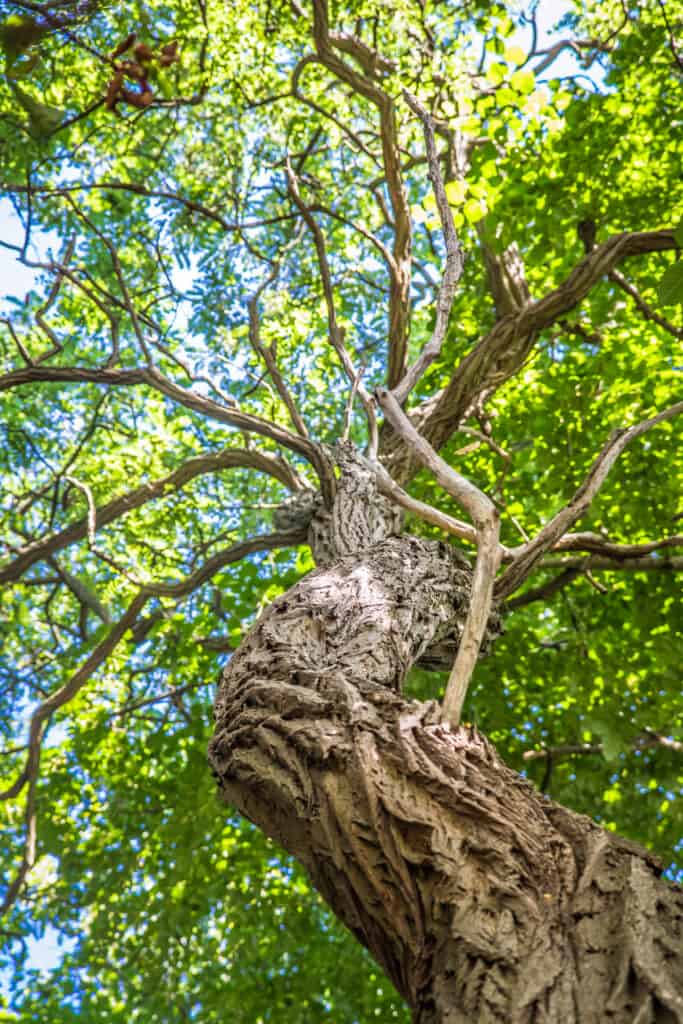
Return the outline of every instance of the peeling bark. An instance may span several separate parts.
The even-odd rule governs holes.
[[[487,739],[470,728],[451,729],[442,719],[439,705],[405,700],[400,689],[409,667],[446,634],[457,635],[467,609],[472,570],[453,547],[408,536],[392,537],[310,574],[264,612],[226,668],[216,703],[216,729],[209,757],[224,797],[300,860],[332,909],[374,956],[413,1010],[415,1024],[529,1024],[546,1021],[561,1024],[683,1024],[683,892],[659,879],[659,864],[643,850],[542,797],[528,782],[505,766]]]

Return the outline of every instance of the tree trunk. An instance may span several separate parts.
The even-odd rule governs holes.
[[[659,865],[645,851],[544,798],[525,780],[505,766],[490,743],[472,728],[452,728],[441,719],[439,705],[405,700],[399,691],[407,670],[430,646],[458,628],[465,611],[471,574],[448,546],[407,536],[389,539],[310,574],[265,610],[226,669],[216,704],[216,729],[209,756],[225,798],[299,859],[332,909],[380,963],[421,1024],[538,1024],[683,1023],[683,891],[659,879]]]

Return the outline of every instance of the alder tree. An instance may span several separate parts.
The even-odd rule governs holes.
[[[549,37],[545,5],[423,0],[140,2],[120,8],[94,0],[3,4],[0,104],[2,246],[9,285],[0,320],[3,484],[0,590],[2,736],[4,1020],[315,1022],[411,1019],[418,1024],[683,1022],[683,894],[679,884],[682,777],[680,579],[683,245],[680,7],[655,0],[570,3]],[[40,969],[45,935],[63,946],[50,969]]]

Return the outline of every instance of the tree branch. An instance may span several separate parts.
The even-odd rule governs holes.
[[[404,375],[407,351],[410,309],[411,249],[411,222],[407,196],[402,176],[394,100],[378,84],[372,71],[383,70],[384,59],[354,37],[330,32],[327,0],[313,0],[314,26],[314,39],[319,60],[333,74],[375,105],[379,111],[383,164],[391,204],[394,236],[393,255],[396,272],[391,281],[389,308],[389,352],[388,385],[393,388]],[[335,48],[353,56],[367,74],[361,74],[335,54]]]
[[[284,486],[293,491],[300,489],[301,483],[293,468],[282,458],[247,449],[228,449],[220,453],[201,456],[187,460],[172,473],[155,481],[148,482],[96,509],[94,514],[95,528],[99,529],[147,503],[181,488],[198,476],[233,468],[248,468],[267,473],[279,480]],[[13,561],[0,569],[0,585],[19,579],[32,565],[85,538],[88,532],[88,519],[82,519],[59,532],[31,543],[21,551]]]
[[[12,786],[0,795],[0,800],[14,799],[28,785],[25,813],[26,828],[22,860],[16,876],[9,886],[0,909],[0,917],[14,905],[25,879],[35,862],[36,836],[36,789],[39,772],[42,743],[49,718],[60,708],[73,699],[94,672],[106,659],[132,625],[150,595],[138,593],[131,602],[128,609],[67,683],[41,703],[32,714],[29,728],[28,753],[24,769]]]
[[[566,587],[584,572],[583,567],[577,566],[565,569],[565,570],[538,587],[532,588],[519,596],[508,600],[505,604],[505,609],[511,611],[537,601],[546,601],[555,594]]]
[[[253,432],[269,438],[278,444],[295,452],[309,461],[318,474],[326,503],[331,502],[334,492],[334,474],[320,446],[313,442],[258,416],[225,406],[192,390],[180,387],[153,367],[131,369],[93,368],[73,366],[49,367],[43,365],[23,367],[0,377],[0,392],[34,382],[93,383],[100,386],[131,386],[144,384],[153,388],[179,404],[207,417],[236,427],[247,432]]]
[[[469,682],[477,660],[493,603],[494,583],[503,552],[499,542],[500,524],[499,513],[491,499],[447,464],[416,431],[392,393],[382,388],[376,390],[378,403],[396,432],[410,448],[420,462],[433,473],[439,484],[458,501],[473,520],[476,528],[477,555],[472,583],[470,603],[460,640],[456,657],[447,685],[442,707],[444,714],[453,725],[458,725]]]
[[[287,165],[287,173],[289,192],[313,237],[317,256],[327,313],[329,340],[338,356],[351,387],[356,389],[361,399],[368,424],[369,440],[369,449],[374,455],[378,446],[378,432],[373,402],[361,380],[358,372],[354,366],[344,342],[344,331],[337,323],[332,282],[324,237],[320,227],[300,195],[297,179],[288,160]]]
[[[443,183],[435,141],[433,120],[416,98],[404,89],[404,97],[408,105],[418,116],[423,123],[429,174],[441,223],[446,251],[446,263],[437,299],[435,325],[430,339],[418,357],[393,390],[394,396],[402,405],[427,368],[439,355],[444,341],[456,288],[464,268],[464,253],[456,232],[450,207]]]
[[[542,555],[554,546],[576,521],[583,516],[601,487],[615,461],[630,442],[658,424],[671,419],[683,411],[683,402],[679,402],[654,416],[632,427],[615,431],[595,460],[585,479],[569,503],[554,516],[531,541],[512,551],[512,563],[496,583],[495,594],[499,600],[511,594],[529,574]]]
[[[637,557],[616,558],[599,555],[580,556],[571,558],[557,558],[547,557],[542,559],[538,564],[539,568],[561,570],[577,568],[581,571],[618,571],[647,572],[672,571],[677,572],[683,570],[683,556],[660,556],[656,554]]]
[[[577,305],[588,294],[598,281],[626,258],[647,253],[676,249],[673,229],[664,229],[659,231],[626,233],[614,236],[585,256],[564,282],[543,298],[498,321],[487,335],[461,361],[447,387],[410,413],[423,435],[437,451],[454,432],[473,403],[479,396],[500,386],[521,368],[533,346],[540,331],[551,325]],[[412,460],[392,470],[392,475],[403,483],[412,476],[416,468],[416,460]],[[383,461],[394,461],[390,446]]]
[[[586,551],[607,556],[616,560],[643,556],[665,548],[683,546],[683,534],[674,535],[653,541],[629,544],[625,543],[614,543],[598,534],[588,532],[584,533],[567,534],[558,541],[553,547],[553,551],[565,551],[569,550]]]
[[[276,279],[279,273],[279,264],[276,263],[271,273],[250,298],[248,302],[249,324],[249,337],[254,351],[258,354],[265,364],[276,388],[289,413],[290,419],[299,435],[305,438],[310,439],[306,425],[282,376],[277,365],[275,344],[268,349],[262,344],[260,336],[260,320],[258,308],[259,299],[264,290]]]
[[[683,328],[677,327],[650,306],[642,297],[635,287],[617,270],[613,270],[609,275],[610,279],[615,283],[627,294],[632,298],[636,307],[643,315],[646,319],[651,320],[656,323],[673,336],[679,339],[683,339]]]
[[[22,772],[8,789],[0,793],[0,800],[15,799],[28,784],[25,814],[26,828],[22,860],[16,876],[10,885],[0,908],[0,916],[6,913],[15,903],[24,882],[35,861],[36,835],[36,790],[39,773],[42,743],[49,718],[77,695],[96,669],[100,667],[113,651],[129,629],[133,629],[140,612],[151,597],[161,595],[182,598],[194,591],[227,564],[238,561],[256,551],[296,545],[306,542],[305,531],[283,531],[251,538],[234,545],[210,559],[199,569],[185,579],[173,584],[153,584],[142,587],[131,601],[126,611],[65,685],[52,694],[35,709],[30,720],[26,762]]]
[[[227,220],[215,210],[201,203],[186,198],[177,193],[161,189],[153,189],[136,182],[106,181],[89,183],[77,182],[57,187],[32,185],[30,191],[37,194],[65,196],[69,193],[87,191],[124,191],[144,196],[153,199],[162,199],[178,203],[187,209],[217,223],[226,231],[240,232],[244,230],[256,229],[275,223],[291,220],[291,214],[287,213],[255,221],[233,222]],[[0,185],[0,190],[12,194],[19,194],[29,191],[28,186],[11,183]]]
[[[531,761],[541,759],[549,759],[554,760],[575,755],[582,755],[603,754],[603,743],[585,743],[583,744],[566,744],[525,751],[522,756],[524,761]],[[683,752],[683,743],[667,736],[647,731],[644,735],[637,738],[633,743],[633,750],[637,751],[646,749],[661,748],[669,749],[677,752]]]

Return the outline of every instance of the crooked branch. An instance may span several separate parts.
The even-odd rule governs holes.
[[[344,331],[337,322],[332,281],[324,237],[321,229],[309,208],[304,202],[299,191],[297,179],[288,160],[287,165],[287,175],[289,191],[293,201],[313,236],[319,267],[327,313],[329,339],[332,346],[337,353],[351,387],[356,390],[362,402],[368,424],[369,438],[369,449],[372,454],[376,453],[378,446],[378,433],[375,412],[372,398],[363,384],[359,373],[354,366],[344,341]]]
[[[404,376],[393,390],[394,397],[402,404],[426,370],[440,353],[445,337],[456,288],[464,270],[464,253],[456,232],[450,205],[445,190],[435,141],[433,120],[415,96],[404,90],[403,94],[410,109],[417,114],[423,124],[429,173],[441,224],[446,250],[446,263],[437,299],[435,325],[430,339],[414,363],[409,367]]]
[[[530,573],[543,554],[555,546],[577,520],[585,514],[602,485],[614,463],[630,442],[658,424],[671,419],[683,411],[683,402],[681,402],[632,427],[615,431],[606,443],[594,462],[585,479],[569,503],[554,516],[532,540],[512,551],[512,563],[496,583],[495,594],[499,601],[513,592]]]
[[[313,0],[314,25],[313,32],[317,54],[321,64],[360,95],[372,102],[379,112],[383,167],[392,210],[392,222],[394,241],[392,254],[396,272],[391,275],[389,306],[389,352],[388,385],[393,388],[405,374],[410,312],[411,247],[411,220],[406,190],[403,182],[395,105],[391,96],[378,85],[377,72],[386,72],[392,65],[356,37],[330,31],[327,0]],[[359,71],[342,59],[336,50],[352,57],[363,71]]]
[[[90,528],[92,533],[145,504],[180,489],[196,477],[230,468],[249,468],[267,473],[279,480],[284,486],[293,491],[301,488],[301,482],[293,469],[284,459],[249,449],[228,449],[223,452],[196,457],[188,460],[167,476],[145,483],[134,489],[93,510],[89,518],[81,519],[63,530],[29,544],[8,564],[0,569],[0,584],[11,582],[18,579],[35,563],[51,556],[86,537]]]
[[[185,579],[173,584],[152,584],[142,587],[131,601],[126,611],[80,667],[64,685],[40,703],[31,716],[25,765],[15,782],[6,790],[0,793],[0,800],[15,799],[28,786],[24,815],[25,833],[21,863],[0,907],[0,916],[4,915],[15,903],[24,882],[35,861],[37,831],[36,792],[39,777],[42,743],[49,720],[53,714],[72,700],[115,649],[128,631],[134,628],[139,615],[147,602],[154,596],[184,597],[193,592],[227,564],[236,562],[256,551],[297,545],[306,541],[305,531],[283,531],[246,539],[219,553]]]
[[[331,503],[334,493],[334,474],[320,446],[314,442],[261,417],[219,403],[190,389],[180,387],[152,366],[131,369],[95,368],[72,366],[49,366],[40,365],[19,368],[0,377],[0,392],[38,381],[61,383],[91,383],[101,386],[125,386],[148,385],[179,404],[211,419],[234,426],[244,431],[257,433],[302,456],[312,465],[318,474],[323,495],[327,503]]]
[[[417,432],[392,393],[385,389],[377,389],[376,394],[379,405],[396,432],[410,448],[420,462],[433,473],[438,482],[464,509],[473,520],[476,530],[477,554],[472,582],[470,604],[460,640],[456,657],[447,685],[443,703],[444,714],[453,725],[459,724],[462,708],[471,676],[477,660],[493,603],[494,582],[503,553],[499,540],[500,523],[498,510],[490,498],[446,463]]]
[[[542,298],[499,320],[485,337],[459,363],[447,387],[410,412],[423,437],[437,450],[448,440],[479,396],[494,390],[516,373],[525,362],[541,330],[550,326],[581,302],[600,279],[629,257],[677,248],[673,230],[665,229],[659,231],[624,233],[614,236],[590,252],[558,287]],[[413,458],[397,467],[391,474],[403,484],[415,473],[417,463]],[[383,455],[385,463],[392,460],[392,449],[390,441]]]

